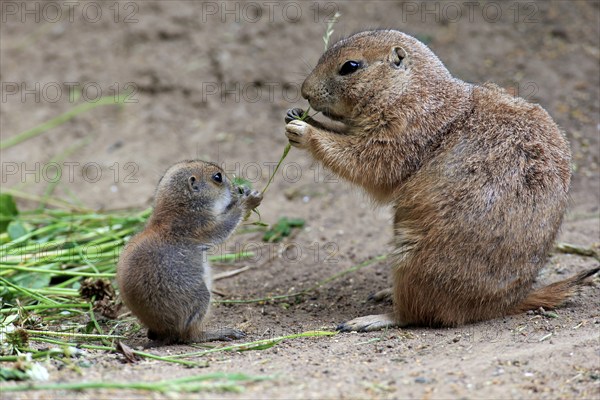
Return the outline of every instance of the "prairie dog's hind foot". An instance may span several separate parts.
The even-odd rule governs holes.
[[[150,341],[144,344],[143,347],[145,349],[159,347],[163,346],[177,343],[177,341],[165,335],[160,334],[150,329],[148,329],[147,333],[147,337]]]
[[[226,327],[211,331],[203,331],[198,333],[195,336],[188,339],[183,339],[176,336],[168,336],[160,335],[149,329],[147,335],[151,342],[145,344],[143,348],[150,348],[173,344],[198,343],[216,341],[230,341],[243,338],[247,335],[242,331],[231,328]]]
[[[193,341],[198,342],[223,341],[230,341],[240,339],[245,337],[246,335],[244,332],[236,329],[225,327],[213,331],[209,331],[203,332]]]
[[[370,315],[356,318],[338,325],[339,326],[335,329],[341,332],[350,332],[354,331],[359,332],[368,332],[404,326],[397,322],[394,318],[392,314],[379,314],[377,315]]]

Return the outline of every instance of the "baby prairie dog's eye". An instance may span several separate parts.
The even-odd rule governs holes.
[[[345,62],[342,66],[339,72],[339,74],[343,76],[346,75],[351,74],[358,70],[361,66],[361,62],[355,61],[350,60],[350,61]]]
[[[218,183],[222,183],[223,179],[222,180],[222,175],[219,171],[212,176],[213,181],[217,182]]]

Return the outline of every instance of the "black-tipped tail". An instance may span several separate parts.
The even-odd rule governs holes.
[[[583,272],[562,281],[556,282],[544,287],[531,292],[526,299],[509,312],[511,314],[516,314],[540,308],[551,309],[561,305],[565,300],[569,298],[580,285],[588,278],[600,271],[598,267]]]

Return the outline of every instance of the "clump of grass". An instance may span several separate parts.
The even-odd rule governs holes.
[[[263,236],[263,241],[268,242],[277,242],[290,235],[293,229],[298,228],[302,228],[305,224],[304,219],[298,218],[293,218],[281,217],[278,221],[265,232]]]
[[[116,262],[122,248],[131,236],[141,230],[151,212],[151,208],[141,211],[77,212],[55,209],[27,211],[12,216],[6,232],[0,234],[0,240],[5,243],[0,244],[0,280],[4,285],[3,290],[16,295],[23,295],[21,306],[37,303],[41,305],[53,305],[62,304],[79,297],[80,279],[85,278],[114,278]],[[234,259],[252,257],[252,253],[244,252],[215,256],[211,256],[210,260],[223,262]],[[11,237],[10,226],[19,226],[18,235]]]
[[[94,312],[94,299],[84,300],[79,293],[80,281],[84,278],[114,277],[115,265],[120,250],[130,236],[141,228],[149,214],[149,210],[138,212],[116,212],[100,213],[50,197],[57,183],[48,185],[42,197],[29,194],[13,189],[2,188],[0,195],[0,295],[2,299],[0,313],[1,361],[21,360],[24,353],[33,358],[67,357],[67,353],[59,348],[40,350],[30,347],[30,343],[38,341],[39,336],[60,335],[69,336],[82,341],[100,341],[107,344],[118,336],[104,333],[96,320]],[[94,108],[106,105],[124,105],[129,94],[117,97],[106,96],[93,103],[84,103],[40,125],[11,137],[0,144],[0,149],[6,149],[45,133]],[[40,204],[36,210],[21,212],[17,209],[14,197],[35,201]],[[60,154],[53,161],[59,160],[85,144],[85,140]],[[47,330],[46,326],[52,326],[54,330]],[[58,209],[46,209],[48,205]],[[89,319],[89,323],[81,323],[85,319]]]

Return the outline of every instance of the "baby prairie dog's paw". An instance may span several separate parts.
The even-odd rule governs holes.
[[[286,126],[286,135],[289,140],[289,142],[292,146],[303,149],[307,147],[309,138],[312,133],[313,129],[309,124],[303,121],[297,120],[291,120]]]
[[[253,190],[247,187],[242,187],[240,188],[242,195],[242,201],[246,210],[250,210],[254,209],[259,206],[263,198],[262,193],[256,190]]]

